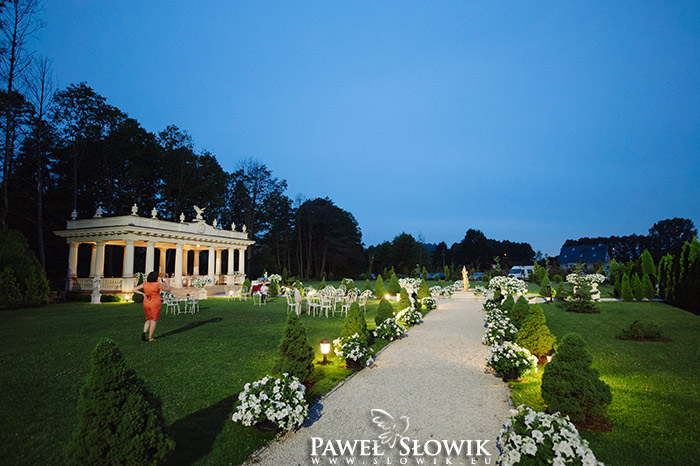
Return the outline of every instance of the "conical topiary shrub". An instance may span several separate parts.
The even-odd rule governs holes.
[[[142,303],[144,299],[144,295],[137,293],[133,293],[132,298],[133,302],[138,303]],[[137,274],[138,277],[136,286],[142,285],[144,281],[144,274],[140,273]]]
[[[400,285],[397,277],[395,273],[392,273],[391,276],[387,291],[391,296],[395,296],[399,294],[401,290],[402,289]]]
[[[522,325],[530,313],[530,308],[526,298],[521,295],[513,305],[509,315],[511,322],[515,327],[519,329]]]
[[[296,377],[302,381],[308,381],[313,372],[314,368],[313,362],[315,355],[312,347],[309,343],[305,327],[295,312],[290,312],[287,317],[287,321],[279,347],[279,351],[281,355],[275,367],[275,371],[281,374],[286,373]]]
[[[501,310],[502,310],[507,314],[509,318],[511,317],[510,313],[515,303],[514,299],[512,295],[508,295],[505,299],[500,305]]]
[[[641,284],[642,286],[643,298],[650,300],[650,301],[654,299],[655,295],[655,291],[650,278],[649,275],[645,274],[642,279]]]
[[[270,285],[268,289],[268,293],[269,297],[275,297],[279,295],[279,284],[277,280],[271,280]]]
[[[550,412],[560,412],[564,415],[568,415],[575,424],[590,419],[605,417],[607,406],[613,401],[609,386],[600,380],[598,371],[591,367],[593,359],[580,335],[575,333],[568,333],[562,340],[551,362],[546,364],[542,378],[541,394]]]
[[[350,306],[344,322],[343,330],[341,334],[341,338],[349,337],[357,333],[364,341],[369,342],[370,334],[368,330],[364,316],[357,302],[353,302]]]
[[[384,284],[383,279],[381,273],[377,278],[375,286],[374,295],[379,299],[383,299],[387,293]]]
[[[369,278],[367,278],[364,284],[364,286],[362,291],[373,291],[371,287],[371,286]]]
[[[327,287],[327,285],[325,279],[325,275],[324,275],[321,282],[319,286],[319,290],[322,290]]]
[[[634,296],[637,301],[641,301],[644,297],[644,292],[641,280],[638,275],[639,274],[634,274],[631,279],[631,284]]]
[[[375,318],[375,322],[377,326],[384,322],[386,319],[394,317],[394,309],[391,303],[382,297],[377,309],[377,314]]]
[[[549,278],[547,274],[545,273],[540,285],[539,295],[543,297],[549,297],[548,293],[547,292],[547,286],[550,285],[551,287],[551,283]]]
[[[160,401],[146,389],[143,380],[127,367],[122,354],[112,339],[105,338],[98,343],[92,353],[92,367],[80,392],[78,403],[78,424],[66,449],[66,465],[104,465],[141,464],[156,465],[164,463],[174,448],[174,442],[166,432]]]
[[[407,290],[403,288],[401,288],[400,293],[399,305],[399,309],[404,309],[408,307],[411,307],[411,303]]]
[[[548,328],[543,310],[539,304],[535,304],[530,308],[529,313],[516,335],[515,343],[520,346],[527,349],[534,355],[540,359],[544,357],[554,346],[556,339],[551,333]]]
[[[422,299],[427,297],[431,297],[431,294],[427,285],[427,283],[425,280],[421,280],[421,283],[418,289],[417,293],[417,297],[418,299]]]

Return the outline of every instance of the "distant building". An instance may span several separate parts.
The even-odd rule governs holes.
[[[607,270],[610,260],[610,256],[608,250],[608,246],[603,244],[596,245],[574,246],[562,246],[557,263],[564,269],[568,269],[575,268],[578,263],[582,264],[584,268],[594,272],[595,263],[602,263]]]

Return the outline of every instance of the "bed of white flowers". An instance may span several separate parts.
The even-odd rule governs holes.
[[[480,285],[476,286],[475,286],[473,291],[476,296],[485,296],[486,294],[486,288]]]
[[[414,290],[418,290],[421,284],[422,280],[419,278],[402,278],[398,280],[401,287],[407,290],[409,294]]]
[[[267,420],[272,422],[282,429],[289,431],[302,424],[308,412],[308,406],[304,397],[305,388],[297,378],[284,373],[280,379],[268,375],[261,379],[252,383],[247,383],[238,398],[240,402],[233,415],[232,420],[250,426]]]
[[[605,281],[605,277],[601,274],[585,274],[571,273],[566,276],[566,281],[575,285],[586,285],[590,286],[594,284],[600,284]]]
[[[559,413],[549,414],[535,411],[521,404],[517,409],[513,410],[501,431],[497,444],[500,453],[498,463],[503,466],[509,466],[517,464],[551,464],[555,466],[573,465],[580,466],[595,466],[604,464],[598,462],[587,441],[581,438],[577,429],[566,417],[562,417]]]
[[[430,297],[426,297],[422,299],[422,304],[427,310],[431,310],[436,308],[437,307],[437,303],[435,299]]]
[[[499,304],[492,300],[488,300],[484,302],[483,307],[486,312],[489,312],[495,309],[499,309],[498,305]]]
[[[484,327],[486,328],[484,336],[482,340],[483,344],[488,345],[495,345],[507,341],[514,341],[516,335],[518,330],[511,322],[504,311],[497,308],[486,313]]]
[[[381,338],[387,340],[392,341],[398,338],[405,332],[406,328],[398,322],[397,322],[395,318],[388,318],[374,330],[375,337]]]
[[[499,289],[506,294],[526,294],[528,290],[527,284],[524,281],[514,277],[500,276],[492,278],[489,283],[488,288],[494,290]]]
[[[490,346],[489,348],[486,366],[491,368],[498,375],[504,378],[513,379],[519,377],[533,369],[536,370],[538,359],[527,350],[510,341],[506,341]]]
[[[192,285],[196,288],[203,288],[208,284],[212,283],[212,280],[208,277],[196,277],[193,281]]]
[[[271,281],[276,281],[279,283],[281,283],[282,279],[281,275],[277,274],[272,274],[267,278]]]
[[[395,317],[397,322],[398,322],[405,326],[413,326],[419,324],[424,316],[419,311],[415,310],[411,307],[406,308],[397,312]]]
[[[374,350],[368,346],[367,342],[359,337],[359,334],[356,333],[350,337],[340,338],[333,340],[334,351],[337,356],[346,360],[346,362],[349,360],[365,365],[371,364],[372,360],[371,356]]]
[[[453,292],[459,291],[463,290],[464,284],[465,283],[461,280],[457,280],[449,287],[451,287]]]

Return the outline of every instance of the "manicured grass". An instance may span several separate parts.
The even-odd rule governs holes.
[[[570,332],[577,332],[586,340],[594,359],[593,367],[600,371],[602,380],[610,385],[614,397],[608,413],[614,427],[610,433],[582,432],[583,437],[588,439],[599,460],[609,465],[652,464],[698,464],[698,446],[700,442],[700,359],[700,317],[661,303],[639,303],[606,302],[598,304],[601,314],[575,314],[564,312],[555,304],[543,305],[550,330],[559,338]],[[523,403],[541,411],[545,406],[540,393],[542,368],[537,374],[525,377],[522,382],[511,383],[513,401],[516,406]],[[664,337],[671,338],[672,342],[640,342],[616,340],[616,336],[634,320],[658,324]]]
[[[43,308],[6,311],[2,313],[3,324],[0,330],[2,373],[0,419],[0,453],[6,465],[47,464],[62,464],[63,449],[77,423],[76,406],[79,390],[90,368],[90,353],[101,336],[113,338],[124,354],[128,364],[162,400],[165,419],[177,444],[171,464],[239,464],[273,436],[229,420],[238,395],[245,383],[260,379],[272,369],[286,319],[286,303],[284,298],[273,298],[265,307],[253,306],[251,301],[243,302],[212,298],[202,302],[200,312],[195,315],[162,315],[156,331],[157,342],[141,343],[140,336],[144,320],[141,304],[104,304],[97,306],[81,303],[51,305]],[[337,338],[342,330],[343,318],[337,315],[333,318],[302,316],[311,343],[321,361],[319,342],[324,337]],[[333,363],[315,371],[310,397],[323,395],[353,371],[341,368],[335,354],[327,358]],[[368,326],[372,327],[378,301],[370,300],[367,306]],[[379,339],[374,347],[376,351],[387,343]]]

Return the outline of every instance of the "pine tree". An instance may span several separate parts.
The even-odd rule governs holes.
[[[427,297],[431,297],[431,294],[425,280],[422,280],[418,290],[417,293],[417,297],[418,299],[422,299]]]
[[[361,339],[369,342],[370,336],[363,313],[362,313],[357,302],[353,302],[350,306],[344,322],[343,330],[341,334],[341,338],[351,336],[357,333]]]
[[[121,353],[114,341],[106,338],[99,341],[92,353],[92,367],[80,392],[77,409],[78,424],[66,449],[66,465],[102,464],[106,465],[129,464],[163,464],[174,449],[174,442],[167,434],[160,401],[145,386],[143,381],[127,366]]]
[[[634,294],[630,282],[630,280],[627,274],[622,275],[621,290],[621,296],[624,301],[629,302],[634,301]]]
[[[275,371],[281,374],[285,372],[297,377],[301,381],[306,381],[310,379],[314,369],[313,361],[315,356],[312,346],[309,344],[305,327],[295,312],[289,312],[287,316],[286,326],[279,347],[279,351],[281,355],[275,367]]]
[[[400,285],[397,277],[395,273],[392,272],[391,278],[388,286],[387,291],[391,296],[395,296],[399,294],[401,290],[401,286]]]
[[[529,305],[526,298],[522,296],[520,296],[513,306],[509,315],[511,322],[515,327],[519,329],[523,324],[526,319],[530,313]]]
[[[381,273],[377,278],[375,285],[375,287],[374,294],[376,298],[383,299],[387,293],[384,284]]]
[[[637,301],[641,301],[644,297],[644,290],[643,290],[641,281],[638,275],[634,274],[631,284],[634,296]]]
[[[656,278],[656,269],[653,258],[649,251],[646,249],[640,256],[640,265],[641,271],[643,275],[647,274],[650,278]]]
[[[549,284],[551,287],[551,283],[548,277],[545,272],[544,277],[541,282],[540,286],[539,295],[543,297],[549,297],[547,287]]]
[[[534,355],[539,358],[544,357],[554,346],[556,339],[551,333],[548,328],[543,310],[539,304],[535,304],[530,308],[530,312],[524,321],[517,334],[515,342],[518,345],[527,349]]]
[[[641,282],[643,298],[650,300],[650,301],[654,299],[655,295],[655,291],[650,279],[649,275],[645,274],[643,277]]]
[[[598,371],[590,367],[593,359],[580,335],[575,333],[568,333],[562,340],[551,362],[546,364],[542,378],[541,393],[549,412],[560,412],[564,415],[568,415],[573,422],[578,423],[591,418],[605,417],[607,406],[611,403],[612,397],[609,386],[600,380]]]
[[[394,309],[391,303],[382,297],[377,309],[377,314],[375,318],[375,322],[377,326],[384,322],[386,319],[394,317]]]

